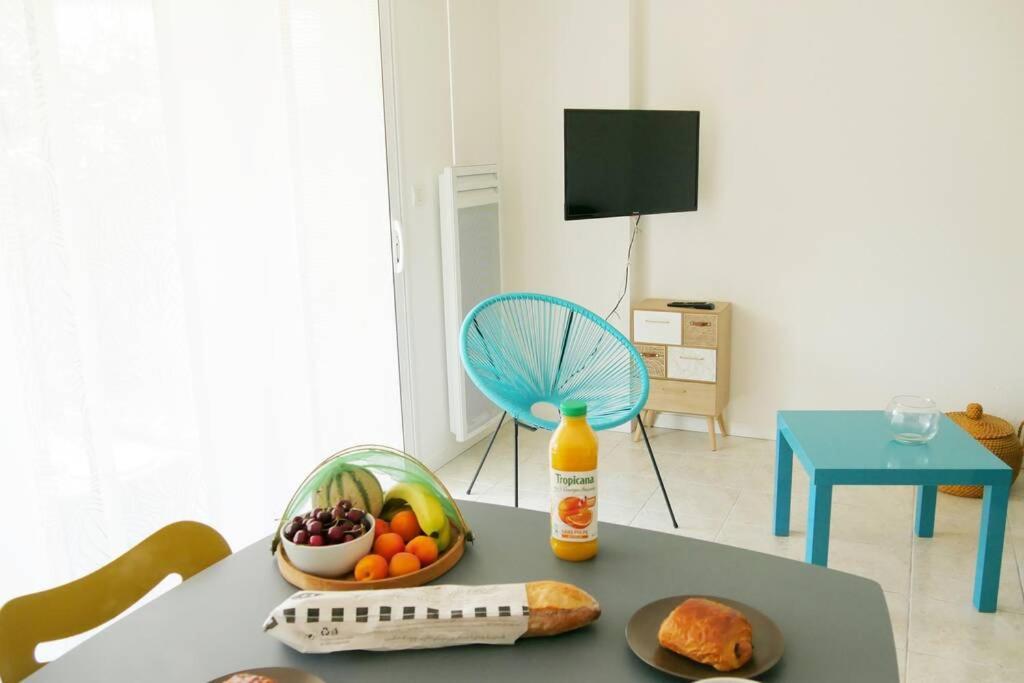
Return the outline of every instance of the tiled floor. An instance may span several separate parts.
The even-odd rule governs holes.
[[[979,501],[939,494],[934,539],[918,539],[912,533],[914,496],[912,487],[837,487],[834,493],[829,567],[872,578],[883,587],[889,606],[903,681],[938,683],[946,681],[999,682],[1024,679],[1024,589],[1024,486],[1012,489],[998,613],[980,615],[970,604],[980,511]],[[706,434],[653,428],[650,435],[681,528],[672,530],[645,448],[620,432],[600,432],[600,520],[664,531],[798,559],[803,557],[806,523],[807,478],[799,464],[794,464],[793,519],[791,536],[779,539],[770,532],[774,446],[772,441],[734,437],[720,438],[718,453],[711,453]],[[438,470],[456,497],[512,505],[512,429],[503,429],[470,497],[464,493],[487,443],[485,439]],[[547,510],[547,432],[520,430],[520,506]]]

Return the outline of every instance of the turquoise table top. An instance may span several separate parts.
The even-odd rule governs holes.
[[[785,436],[814,484],[895,484],[918,485],[951,484],[1010,484],[1011,469],[943,414],[937,436],[929,443],[910,445],[893,440],[884,411],[779,411],[778,428]]]

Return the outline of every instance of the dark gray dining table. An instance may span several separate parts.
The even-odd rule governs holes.
[[[658,598],[687,594],[721,596],[749,604],[775,621],[785,637],[785,653],[777,665],[758,680],[792,683],[898,683],[897,660],[890,618],[881,588],[871,580],[830,569],[747,550],[655,531],[602,523],[600,527],[600,554],[586,563],[562,562],[553,556],[547,544],[549,519],[545,513],[478,503],[459,503],[476,537],[457,566],[438,581],[456,584],[504,583],[551,579],[574,583],[598,598],[602,609],[601,619],[586,628],[556,637],[524,639],[513,646],[467,646],[434,650],[300,654],[263,632],[262,625],[270,610],[296,590],[281,578],[269,550],[269,537],[237,552],[103,630],[27,679],[33,683],[60,681],[204,682],[241,669],[275,666],[297,667],[316,674],[328,683],[344,681],[406,682],[441,681],[540,681],[572,677],[582,681],[668,681],[671,677],[649,667],[632,653],[623,634],[628,620],[637,609]]]

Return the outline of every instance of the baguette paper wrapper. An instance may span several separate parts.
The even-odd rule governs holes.
[[[436,648],[470,644],[511,645],[528,630],[529,608],[525,583],[478,586],[441,585],[399,589],[329,592],[298,591],[276,607],[264,623],[264,631],[302,653],[321,653],[352,650],[379,651]]]

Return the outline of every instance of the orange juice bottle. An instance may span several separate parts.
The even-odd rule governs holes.
[[[582,561],[594,557],[598,550],[597,492],[598,459],[598,441],[586,419],[587,407],[585,401],[567,400],[560,405],[561,422],[552,435],[549,446],[550,465],[551,546],[555,555],[563,560]]]

